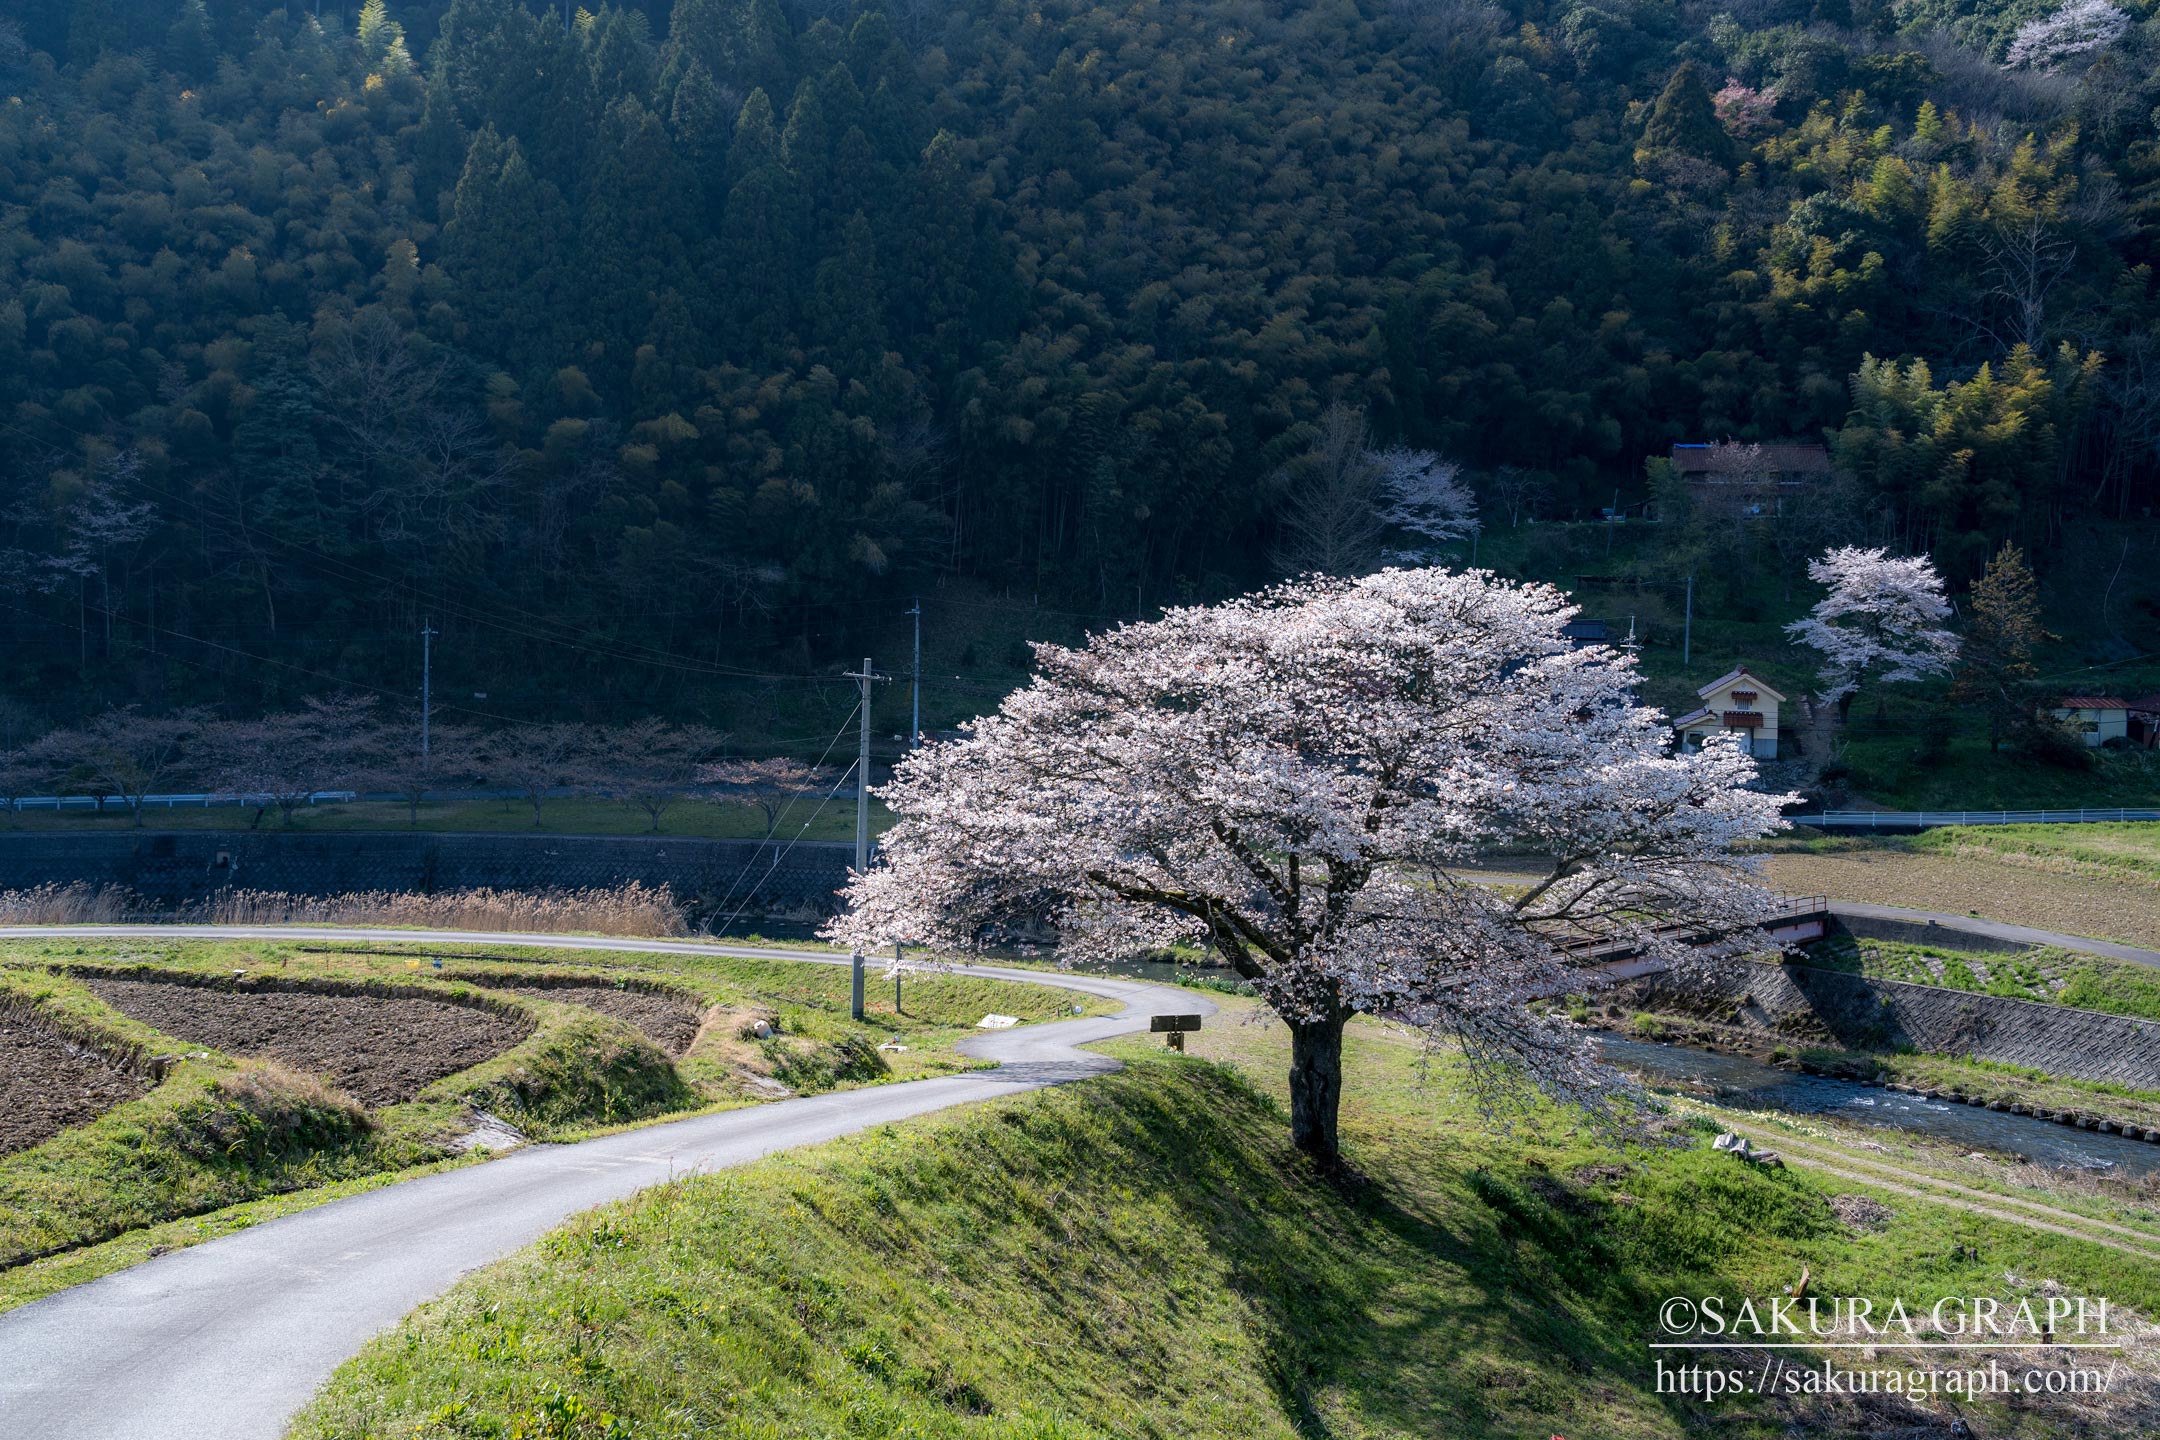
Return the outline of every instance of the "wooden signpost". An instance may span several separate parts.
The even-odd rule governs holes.
[[[1195,1014],[1167,1015],[1159,1014],[1151,1017],[1151,1033],[1166,1033],[1166,1044],[1169,1048],[1180,1052],[1184,1051],[1184,1033],[1201,1030],[1202,1016]]]

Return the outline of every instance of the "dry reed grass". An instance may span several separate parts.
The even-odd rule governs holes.
[[[119,885],[93,885],[83,881],[66,884],[49,883],[23,890],[0,891],[0,925],[55,925],[117,923],[139,917],[139,907],[133,894]]]
[[[172,912],[147,907],[124,886],[77,883],[0,891],[0,925],[78,925],[168,921],[179,923],[250,925],[316,924],[600,934],[642,937],[674,937],[690,933],[685,912],[669,887],[633,883],[619,887],[529,892],[486,888],[430,894],[378,891],[318,897],[254,890],[232,891]]]
[[[205,923],[263,925],[308,924],[368,925],[555,933],[593,933],[645,937],[672,937],[689,933],[686,918],[671,889],[634,883],[619,887],[529,892],[486,888],[430,894],[376,891],[325,897],[296,896],[280,892],[234,891],[192,909],[184,918]]]

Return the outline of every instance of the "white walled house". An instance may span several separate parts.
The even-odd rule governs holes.
[[[2086,745],[2097,747],[2112,739],[2128,739],[2129,702],[2122,698],[2111,696],[2073,695],[2061,697],[2049,713],[2081,732]]]
[[[1762,759],[1776,759],[1780,752],[1779,708],[1785,697],[1747,671],[1744,665],[1697,690],[1704,705],[1674,721],[1684,748],[1697,749],[1709,735],[1729,731],[1737,734],[1751,754]]]

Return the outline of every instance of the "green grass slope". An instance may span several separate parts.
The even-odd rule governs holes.
[[[758,1437],[844,1435],[1059,1440],[1105,1437],[1642,1437],[1786,1435],[1812,1418],[1845,1435],[1853,1412],[1721,1402],[1714,1413],[1656,1390],[1649,1340],[1659,1299],[1672,1293],[1775,1295],[1809,1263],[1825,1293],[1988,1294],[2008,1265],[2145,1306],[2160,1298],[2160,1278],[2082,1243],[2011,1230],[1977,1217],[1899,1202],[1883,1229],[1849,1229],[1805,1173],[1764,1173],[1694,1148],[1620,1154],[1597,1147],[1553,1115],[1511,1139],[1470,1122],[1454,1065],[1441,1060],[1422,1089],[1417,1051],[1362,1028],[1352,1047],[1348,1144],[1362,1172],[1346,1185],[1318,1180],[1287,1147],[1280,1103],[1254,1080],[1275,1072],[1279,1033],[1228,1025],[1199,1038],[1230,1063],[1168,1058],[1133,1041],[1119,1047],[1136,1062],[1119,1075],[896,1127],[716,1176],[685,1179],[581,1218],[520,1255],[467,1280],[346,1365],[290,1432],[298,1440],[401,1436]]]

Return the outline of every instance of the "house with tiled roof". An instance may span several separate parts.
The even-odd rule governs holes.
[[[1776,759],[1780,749],[1780,707],[1785,697],[1742,666],[1698,689],[1703,705],[1674,721],[1683,748],[1696,749],[1712,734],[1729,732],[1737,734],[1750,753],[1760,759]]]
[[[2121,697],[2106,695],[2066,695],[2059,698],[2049,713],[2082,733],[2087,746],[2099,747],[2113,740],[2128,741],[2130,704]]]

